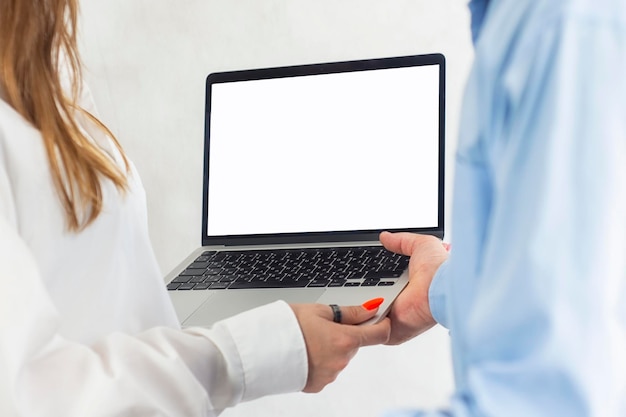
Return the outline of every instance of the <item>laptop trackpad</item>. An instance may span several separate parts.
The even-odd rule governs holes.
[[[285,300],[291,303],[313,303],[317,301],[325,291],[325,288],[316,289],[312,288],[300,289],[283,289],[253,290],[238,289],[233,291],[223,290],[211,297],[186,320],[183,324],[185,326],[202,326],[207,327],[218,321],[250,309],[257,307],[279,300]]]

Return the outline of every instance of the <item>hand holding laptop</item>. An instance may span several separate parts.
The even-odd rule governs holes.
[[[303,391],[309,393],[319,392],[328,384],[334,381],[339,373],[344,369],[360,347],[386,343],[390,334],[390,323],[387,318],[376,324],[365,326],[353,326],[364,322],[374,317],[383,299],[373,299],[360,306],[349,306],[330,308],[326,305],[320,304],[296,304],[290,305],[298,320],[306,343],[309,369],[306,386]],[[341,324],[334,322],[336,318],[335,308],[340,309]]]
[[[436,323],[430,311],[428,295],[431,282],[438,268],[448,258],[448,247],[438,238],[434,236],[411,233],[396,233],[382,232],[379,239],[386,249],[399,254],[410,256],[409,269],[409,283],[395,301],[388,316],[391,321],[391,334],[387,344],[396,345],[404,342],[416,336],[433,327]]]

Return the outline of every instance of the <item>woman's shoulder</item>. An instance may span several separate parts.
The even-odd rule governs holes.
[[[45,151],[39,130],[28,121],[4,100],[0,99],[0,157],[3,165],[10,165],[14,168],[20,163],[28,161],[32,163],[43,162],[40,159],[45,157]]]

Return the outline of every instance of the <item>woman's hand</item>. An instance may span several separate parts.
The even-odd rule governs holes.
[[[338,375],[348,364],[360,347],[386,343],[390,334],[390,321],[386,318],[374,325],[354,326],[372,318],[376,313],[378,309],[375,302],[358,306],[341,307],[341,324],[333,322],[333,312],[330,306],[319,304],[295,304],[291,306],[299,322],[306,343],[309,368],[307,382],[303,391],[309,393],[319,392],[328,384],[334,381]]]

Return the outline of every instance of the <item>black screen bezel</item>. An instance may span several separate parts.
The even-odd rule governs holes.
[[[392,232],[401,231],[430,234],[443,238],[444,229],[445,173],[445,57],[441,54],[429,54],[387,58],[358,60],[327,63],[232,71],[211,73],[206,78],[205,125],[202,221],[202,246],[223,245],[227,246],[242,245],[275,245],[280,244],[355,241],[375,241],[383,230],[340,231],[246,235],[231,235],[209,236],[207,232],[208,220],[209,157],[210,147],[211,99],[212,85],[218,83],[291,77],[384,69],[431,65],[439,65],[439,120],[438,219],[436,227],[426,228],[384,229]]]

